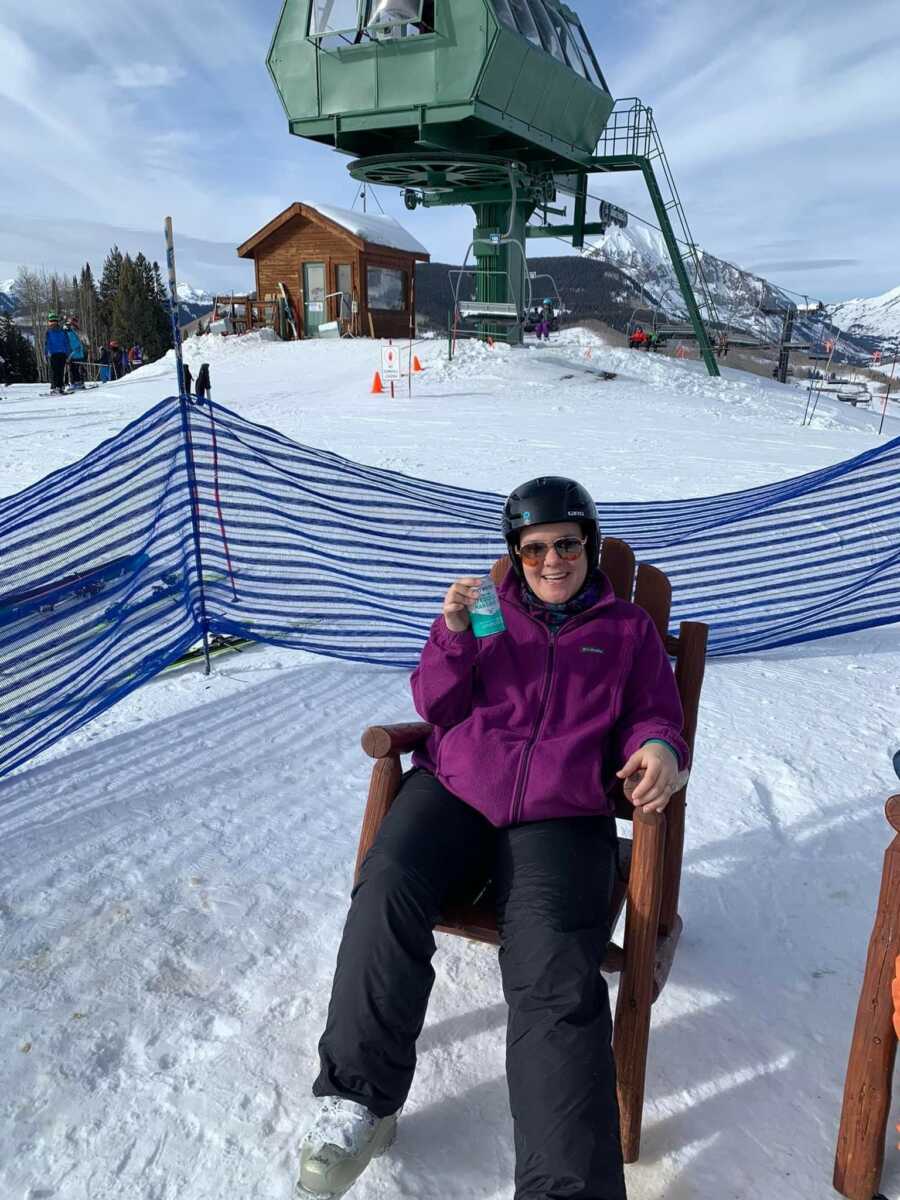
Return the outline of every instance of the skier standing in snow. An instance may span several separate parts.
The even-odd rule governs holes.
[[[314,1092],[319,1106],[301,1146],[299,1192],[339,1197],[393,1140],[399,1111],[408,1096],[432,981],[433,929],[447,900],[472,900],[492,880],[501,943],[500,966],[508,1006],[507,1077],[515,1132],[516,1200],[625,1200],[608,992],[600,970],[609,935],[609,904],[616,867],[616,830],[610,785],[637,776],[631,802],[649,812],[665,808],[688,757],[678,692],[661,638],[644,610],[616,598],[599,565],[599,530],[594,502],[583,487],[571,480],[546,476],[517,488],[506,502],[502,524],[513,566],[498,589],[505,630],[478,640],[469,621],[481,581],[467,577],[452,583],[411,680],[416,709],[435,728],[424,749],[418,752],[360,870],[340,948]]]
[[[124,373],[124,357],[118,341],[112,338],[109,343],[110,365],[110,379],[115,380],[120,379]]]
[[[196,397],[200,400],[204,400],[208,398],[211,386],[210,380],[209,363],[202,363],[196,379],[195,390]]]
[[[45,356],[49,365],[50,377],[50,394],[61,394],[64,390],[66,365],[70,351],[70,343],[67,335],[60,325],[58,315],[51,311],[48,315],[48,328],[45,334],[44,348]]]
[[[69,366],[70,382],[73,390],[84,390],[84,382],[85,347],[79,329],[79,323],[77,317],[70,317],[66,324],[65,330],[69,344]]]

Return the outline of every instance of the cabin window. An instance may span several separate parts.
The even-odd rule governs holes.
[[[358,0],[313,0],[310,19],[310,36],[319,38],[330,35],[343,34],[351,35],[347,40],[352,41],[358,30],[359,24],[359,11]]]
[[[367,0],[365,7],[364,27],[368,35],[377,38],[388,38],[414,36],[421,33],[434,32],[434,0]]]
[[[535,22],[540,33],[541,41],[544,49],[560,62],[567,63],[554,25],[544,5],[542,0],[529,0]]]
[[[499,0],[496,4],[496,10],[498,17],[512,28],[523,35],[536,46],[542,48],[542,42],[530,8],[527,0]]]
[[[323,49],[357,45],[369,39],[380,40],[434,32],[435,0],[312,0],[308,37],[318,42]]]
[[[369,309],[393,311],[406,311],[406,273],[401,270],[369,266],[367,270],[368,304]]]
[[[581,47],[583,61],[586,67],[589,80],[602,90],[608,92],[608,87],[596,61],[593,51],[583,27],[579,24],[571,24],[572,34]]]
[[[551,10],[550,17],[555,27],[559,41],[566,60],[571,68],[584,78],[588,78],[588,73],[583,61],[577,44],[573,35],[574,32],[562,14]]]

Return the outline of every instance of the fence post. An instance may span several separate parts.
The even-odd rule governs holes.
[[[860,994],[847,1071],[833,1178],[835,1189],[850,1200],[870,1200],[878,1190],[883,1164],[897,1042],[893,1024],[893,1006],[891,987],[895,961],[900,951],[900,794],[889,799],[885,809],[888,820],[897,835],[885,853],[879,902],[869,945],[864,978]]]
[[[189,490],[195,566],[198,580],[202,638],[206,675],[210,674],[209,635],[200,544],[199,501],[190,425],[190,401],[185,391],[180,331],[177,318],[177,307],[178,303],[172,218],[167,216],[165,223],[169,293],[169,307],[177,374],[178,388]]]

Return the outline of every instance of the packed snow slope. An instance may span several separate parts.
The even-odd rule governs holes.
[[[164,675],[0,784],[0,1196],[76,1200],[284,1200],[290,1196],[351,878],[369,767],[358,746],[363,726],[412,716],[407,674],[261,647],[217,662],[210,678],[195,669]],[[900,631],[889,628],[799,648],[709,663],[689,803],[682,909],[685,931],[670,981],[653,1014],[642,1161],[626,1170],[631,1200],[817,1200],[827,1197],[847,1052],[888,833],[882,803],[895,787],[887,755],[897,747]],[[427,370],[393,399],[369,394],[379,348],[370,342],[271,343],[260,338],[192,340],[186,351],[193,368],[208,360],[217,400],[292,437],[371,464],[458,485],[503,491],[538,473],[572,473],[601,499],[666,499],[745,488],[833,463],[876,444],[877,416],[822,397],[812,427],[800,427],[806,394],[734,372],[710,382],[699,364],[615,351],[576,331],[548,349],[513,352],[466,345],[452,365],[438,342],[416,348]],[[393,1151],[371,1167],[352,1194],[360,1199],[506,1200],[513,1195],[511,1129],[504,1079],[504,1006],[494,950],[439,934],[434,989],[415,1082]],[[24,386],[0,392],[0,494],[7,495],[80,456],[172,390],[171,363],[163,362],[98,390],[56,399]],[[900,1194],[900,1156],[889,1149],[883,1191]]]

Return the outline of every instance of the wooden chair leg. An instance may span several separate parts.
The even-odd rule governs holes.
[[[835,1189],[850,1200],[869,1200],[878,1192],[883,1165],[897,1043],[893,1025],[893,1006],[891,984],[895,961],[900,952],[900,837],[895,837],[885,856],[877,913],[869,944],[865,973],[859,1000],[846,1077],[833,1180]],[[888,801],[887,815],[892,827],[900,834],[900,795]]]
[[[402,771],[399,754],[392,753],[376,761],[372,771],[366,808],[363,821],[354,875],[354,884],[358,879],[361,866],[390,807],[397,793],[402,775]]]
[[[638,810],[634,816],[634,843],[629,881],[624,944],[626,948],[625,963],[620,978],[613,1039],[616,1066],[623,1156],[626,1163],[636,1162],[639,1157],[650,1019],[654,988],[654,973],[662,887],[666,823],[663,814],[642,814]]]

